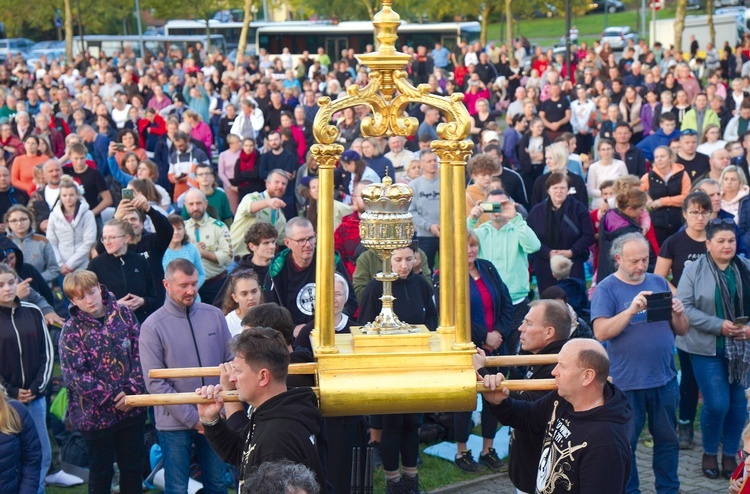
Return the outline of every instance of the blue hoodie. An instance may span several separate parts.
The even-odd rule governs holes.
[[[653,151],[660,146],[668,146],[673,139],[680,137],[680,131],[676,128],[671,134],[666,135],[660,127],[656,132],[645,138],[635,146],[644,153],[644,157],[649,161],[653,161],[654,157]]]

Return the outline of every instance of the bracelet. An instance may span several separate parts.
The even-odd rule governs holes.
[[[205,427],[208,427],[216,425],[220,421],[220,417],[218,415],[215,419],[209,422],[205,422],[199,419],[200,423]]]

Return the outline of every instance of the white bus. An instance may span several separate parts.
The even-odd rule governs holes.
[[[291,25],[287,22],[279,22],[258,28],[256,43],[258,49],[265,48],[271,56],[281,54],[283,48],[288,48],[292,54],[299,54],[307,49],[313,56],[319,47],[323,47],[332,60],[337,60],[343,49],[353,48],[356,53],[364,53],[367,44],[374,44],[373,26],[371,21],[348,21],[336,23],[328,21],[308,21],[300,25]],[[422,45],[431,50],[438,41],[448,49],[454,48],[460,38],[470,42],[479,40],[481,28],[480,22],[468,22],[422,23],[402,23],[398,30],[397,49],[404,46],[415,47]]]
[[[238,45],[243,23],[234,21],[222,22],[218,20],[212,19],[208,21],[210,33],[223,35],[228,50],[236,49]],[[170,20],[165,24],[164,29],[165,35],[206,35],[206,20]],[[257,48],[255,44],[257,28],[277,24],[277,22],[252,21],[249,27],[246,52],[256,52]],[[283,23],[286,25],[299,25],[306,24],[308,21],[288,21]]]

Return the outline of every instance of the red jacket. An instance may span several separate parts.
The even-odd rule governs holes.
[[[732,475],[731,480],[736,480],[742,478],[744,475],[745,466],[744,462],[741,462],[736,469]],[[739,494],[750,494],[750,482],[746,479],[745,479],[739,492]]]

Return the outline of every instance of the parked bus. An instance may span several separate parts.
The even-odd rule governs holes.
[[[83,49],[88,51],[91,56],[99,57],[102,53],[110,58],[114,53],[123,53],[128,44],[136,57],[141,58],[140,47],[140,37],[136,35],[86,35],[84,38]],[[205,49],[208,39],[205,34],[190,36],[170,36],[146,35],[142,37],[146,51],[156,55],[160,52],[165,53],[172,49],[179,49],[186,55],[188,47],[193,47],[198,43],[202,43]],[[211,49],[226,54],[227,47],[224,37],[219,34],[212,34],[210,38]],[[82,45],[80,36],[75,36],[73,44],[74,55],[81,52]]]
[[[343,49],[353,48],[356,53],[363,53],[367,44],[374,44],[373,26],[370,21],[348,21],[335,24],[329,21],[317,22],[309,21],[301,25],[292,25],[282,22],[258,28],[256,43],[258,49],[265,48],[271,56],[281,54],[283,48],[288,48],[292,54],[299,54],[307,49],[312,55],[316,53],[318,47],[323,47],[328,55],[335,61]],[[401,22],[398,33],[397,49],[405,46],[414,47],[421,45],[431,48],[439,42],[448,49],[454,48],[460,38],[470,42],[480,40],[480,22],[412,23]]]
[[[222,22],[218,20],[212,19],[208,21],[211,34],[219,34],[224,36],[227,48],[231,50],[238,47],[241,30],[244,22],[234,21]],[[164,29],[165,35],[177,35],[181,36],[190,35],[205,35],[206,31],[206,22],[203,20],[170,20],[165,24]],[[248,30],[246,51],[254,53],[257,49],[255,42],[258,28],[276,24],[278,22],[252,21]],[[307,24],[307,21],[285,21],[283,25],[300,25]]]

